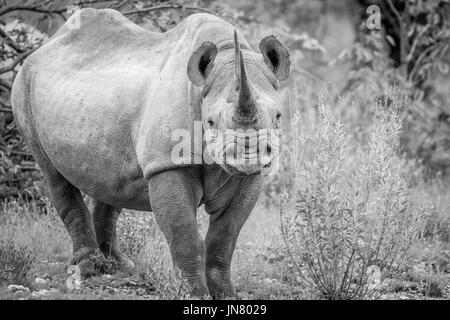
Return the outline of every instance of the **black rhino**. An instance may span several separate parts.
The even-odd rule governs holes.
[[[154,33],[141,28],[114,10],[82,9],[79,14],[80,28],[74,28],[71,19],[39,49],[26,59],[13,85],[12,102],[15,120],[44,175],[54,204],[73,241],[73,264],[80,264],[94,255],[113,256],[123,268],[133,268],[133,263],[120,252],[115,229],[116,221],[122,208],[154,212],[157,222],[168,241],[174,264],[185,272],[196,296],[210,295],[220,297],[234,295],[230,277],[230,264],[239,232],[255,204],[263,177],[261,172],[271,168],[279,147],[268,142],[263,153],[259,148],[253,153],[265,155],[264,160],[255,163],[229,162],[194,163],[174,161],[172,151],[177,143],[170,134],[181,129],[194,135],[194,122],[200,121],[205,129],[220,133],[226,130],[258,130],[279,128],[281,102],[278,90],[280,81],[288,78],[290,66],[288,50],[273,36],[265,37],[260,44],[261,53],[254,52],[240,32],[227,22],[210,14],[193,14],[170,31],[163,33]],[[204,242],[197,229],[196,209],[203,204],[210,215],[209,228]],[[218,153],[229,153],[231,149],[251,159],[247,143],[242,148],[242,139],[233,138],[225,140]],[[94,200],[92,212],[88,210],[80,192],[84,192]],[[210,146],[219,143],[214,137],[204,143]]]

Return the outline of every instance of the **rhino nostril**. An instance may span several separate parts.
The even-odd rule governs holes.
[[[246,136],[245,139],[245,140],[244,144],[245,148],[246,151],[247,153],[250,148],[250,138]]]
[[[270,145],[267,145],[266,150],[268,156],[270,156],[272,152],[272,149]]]

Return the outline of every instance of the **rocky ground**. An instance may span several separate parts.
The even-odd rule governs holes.
[[[143,299],[147,300],[168,298],[155,281],[155,277],[148,273],[127,274],[119,273],[98,275],[70,285],[71,276],[65,272],[67,266],[63,263],[50,263],[43,261],[40,268],[47,271],[36,275],[33,281],[28,286],[12,284],[0,289],[2,299],[22,300],[29,299],[35,300],[58,299]],[[422,263],[405,272],[382,280],[379,286],[366,297],[369,299],[396,300],[450,299],[450,274],[446,271],[437,273],[431,272],[426,264]],[[292,279],[285,278],[280,279],[268,277],[263,273],[253,272],[244,279],[235,279],[237,295],[237,299],[314,299],[319,297],[312,295],[308,296],[300,284],[296,286],[292,284]],[[280,262],[276,258],[259,256],[260,263],[265,263],[274,267]]]
[[[35,278],[32,284],[27,286],[11,284],[7,286],[6,291],[7,296],[3,298],[19,300],[28,299],[123,299],[159,299],[157,288],[152,284],[154,280],[148,274],[139,274],[129,275],[120,273],[112,274],[104,274],[91,277],[78,283],[71,281],[71,275],[64,272],[67,266],[63,263],[54,263],[50,268],[54,271],[51,273],[44,273]],[[73,282],[73,285],[68,284]]]

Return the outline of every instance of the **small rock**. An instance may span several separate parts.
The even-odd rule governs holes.
[[[52,262],[47,264],[51,267],[57,267],[62,266],[65,264],[61,262]]]
[[[32,292],[32,296],[35,297],[40,297],[49,295],[53,294],[58,293],[58,290],[56,289],[43,289],[41,290]]]
[[[443,291],[439,283],[433,282],[432,281],[429,285],[428,292],[428,296],[437,298],[443,296]]]
[[[138,283],[134,282],[136,281],[131,281],[131,280],[127,282],[126,285],[133,286],[138,286]]]
[[[41,285],[45,285],[49,284],[50,280],[41,278],[40,277],[36,277],[34,282],[36,283],[34,284]]]
[[[269,264],[271,264],[282,261],[285,258],[284,255],[277,255],[279,256],[274,256],[269,258],[268,261]]]
[[[243,300],[250,300],[254,299],[254,295],[244,292],[243,292],[239,294],[238,297]]]
[[[135,290],[136,294],[140,296],[146,295],[147,293],[147,291],[143,288],[139,288]]]
[[[381,288],[381,271],[379,267],[375,265],[372,265],[367,268],[368,279],[367,281],[369,290],[380,290]]]
[[[9,285],[7,288],[8,291],[13,293],[16,294],[29,294],[30,292],[29,288],[25,287],[21,285],[17,285],[11,284],[13,285]]]
[[[119,292],[120,291],[116,288],[109,287],[108,289],[108,293],[111,294],[115,294]]]

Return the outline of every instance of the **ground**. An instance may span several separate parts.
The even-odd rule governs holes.
[[[78,288],[69,290],[66,283],[70,274],[66,273],[68,260],[71,252],[70,240],[62,224],[49,204],[40,204],[34,203],[20,204],[12,202],[2,205],[3,222],[0,228],[2,236],[13,235],[15,247],[23,254],[29,253],[34,260],[27,274],[22,277],[7,280],[7,274],[3,274],[3,280],[0,286],[0,299],[187,299],[189,289],[179,273],[172,271],[168,249],[151,213],[124,211],[120,219],[118,228],[121,235],[122,249],[137,265],[137,271],[131,275],[111,271],[91,277],[81,282]],[[307,284],[298,276],[292,263],[284,251],[280,241],[279,222],[279,212],[261,199],[244,227],[239,238],[233,260],[232,276],[238,299],[321,299],[320,294]],[[408,263],[402,271],[385,275],[380,288],[366,296],[370,299],[450,299],[449,243],[437,240],[422,239],[413,245]],[[206,213],[200,208],[198,222],[202,235],[206,233],[208,218]]]

